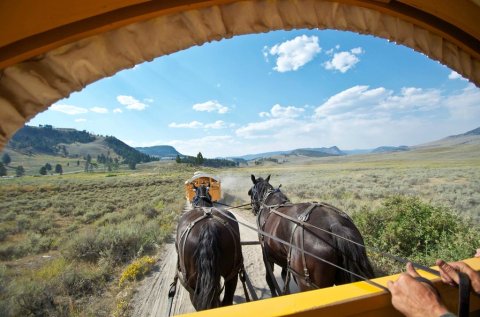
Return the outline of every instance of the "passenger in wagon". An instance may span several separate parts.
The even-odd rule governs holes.
[[[416,279],[419,275],[416,271],[411,263],[408,263],[406,273],[402,273],[396,282],[388,281],[387,286],[391,293],[392,297],[392,305],[398,310],[406,316],[441,317],[446,317],[457,316],[448,310],[435,289],[431,286]],[[480,296],[480,273],[475,271],[468,264],[461,262],[455,262],[447,263],[442,260],[437,260],[436,264],[439,266],[441,278],[443,282],[451,285],[458,285],[459,280],[459,276],[458,272],[463,272],[470,278],[472,291]],[[476,257],[480,256],[478,248]]]

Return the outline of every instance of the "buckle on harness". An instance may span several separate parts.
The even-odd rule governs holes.
[[[310,283],[310,276],[307,268],[304,268],[305,281],[308,283]]]
[[[202,209],[204,213],[204,215],[209,216],[213,215],[212,214],[212,208],[207,208],[203,207]]]

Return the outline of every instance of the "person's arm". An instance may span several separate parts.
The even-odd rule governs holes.
[[[471,282],[472,290],[480,296],[480,273],[472,269],[470,266],[463,262],[453,262],[447,263],[442,260],[437,260],[436,263],[440,269],[441,278],[443,282],[452,285],[458,285],[459,281],[459,277],[458,272],[462,272],[466,274],[469,278]]]
[[[427,284],[420,282],[414,278],[420,276],[414,269],[412,263],[407,263],[407,272],[401,274],[397,281],[394,282],[390,281],[387,282],[387,286],[391,293],[392,297],[392,305],[403,314],[406,316],[417,317],[430,317],[451,316],[451,314],[446,307],[441,301],[436,290]]]

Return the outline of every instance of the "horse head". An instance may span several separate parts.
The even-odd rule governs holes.
[[[262,177],[256,178],[252,173],[251,178],[253,185],[248,192],[248,194],[251,198],[251,204],[253,212],[256,216],[258,214],[266,192],[270,190],[273,190],[273,186],[269,183],[270,175],[264,179]]]
[[[195,191],[195,196],[193,200],[193,205],[196,207],[212,207],[213,205],[211,196],[209,193],[209,187],[203,184],[197,187],[194,187]]]

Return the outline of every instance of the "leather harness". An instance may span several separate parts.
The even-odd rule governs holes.
[[[346,213],[331,205],[326,203],[310,202],[308,207],[296,218],[277,211],[281,207],[294,206],[288,199],[281,203],[276,205],[267,205],[263,203],[271,193],[279,192],[279,189],[276,190],[269,190],[264,193],[261,202],[261,208],[257,215],[257,226],[263,231],[270,215],[273,213],[294,223],[290,236],[289,247],[287,259],[287,274],[283,290],[283,294],[289,294],[289,283],[292,275],[304,279],[307,284],[316,288],[321,288],[314,283],[310,277],[309,271],[306,264],[306,259],[304,249],[304,232],[306,227],[314,227],[306,221],[308,221],[313,210],[317,207],[323,206],[333,210],[343,217],[352,220]],[[300,245],[303,268],[303,272],[301,273],[294,270],[290,265],[292,252],[293,239],[298,227],[301,227],[300,234]],[[259,234],[260,242],[266,263],[267,273],[269,274],[278,293],[282,293],[274,276],[273,271],[269,264],[272,260],[268,255],[265,245],[264,236]],[[260,215],[264,212],[263,208],[268,208],[268,213],[266,214],[262,223],[260,223]]]

